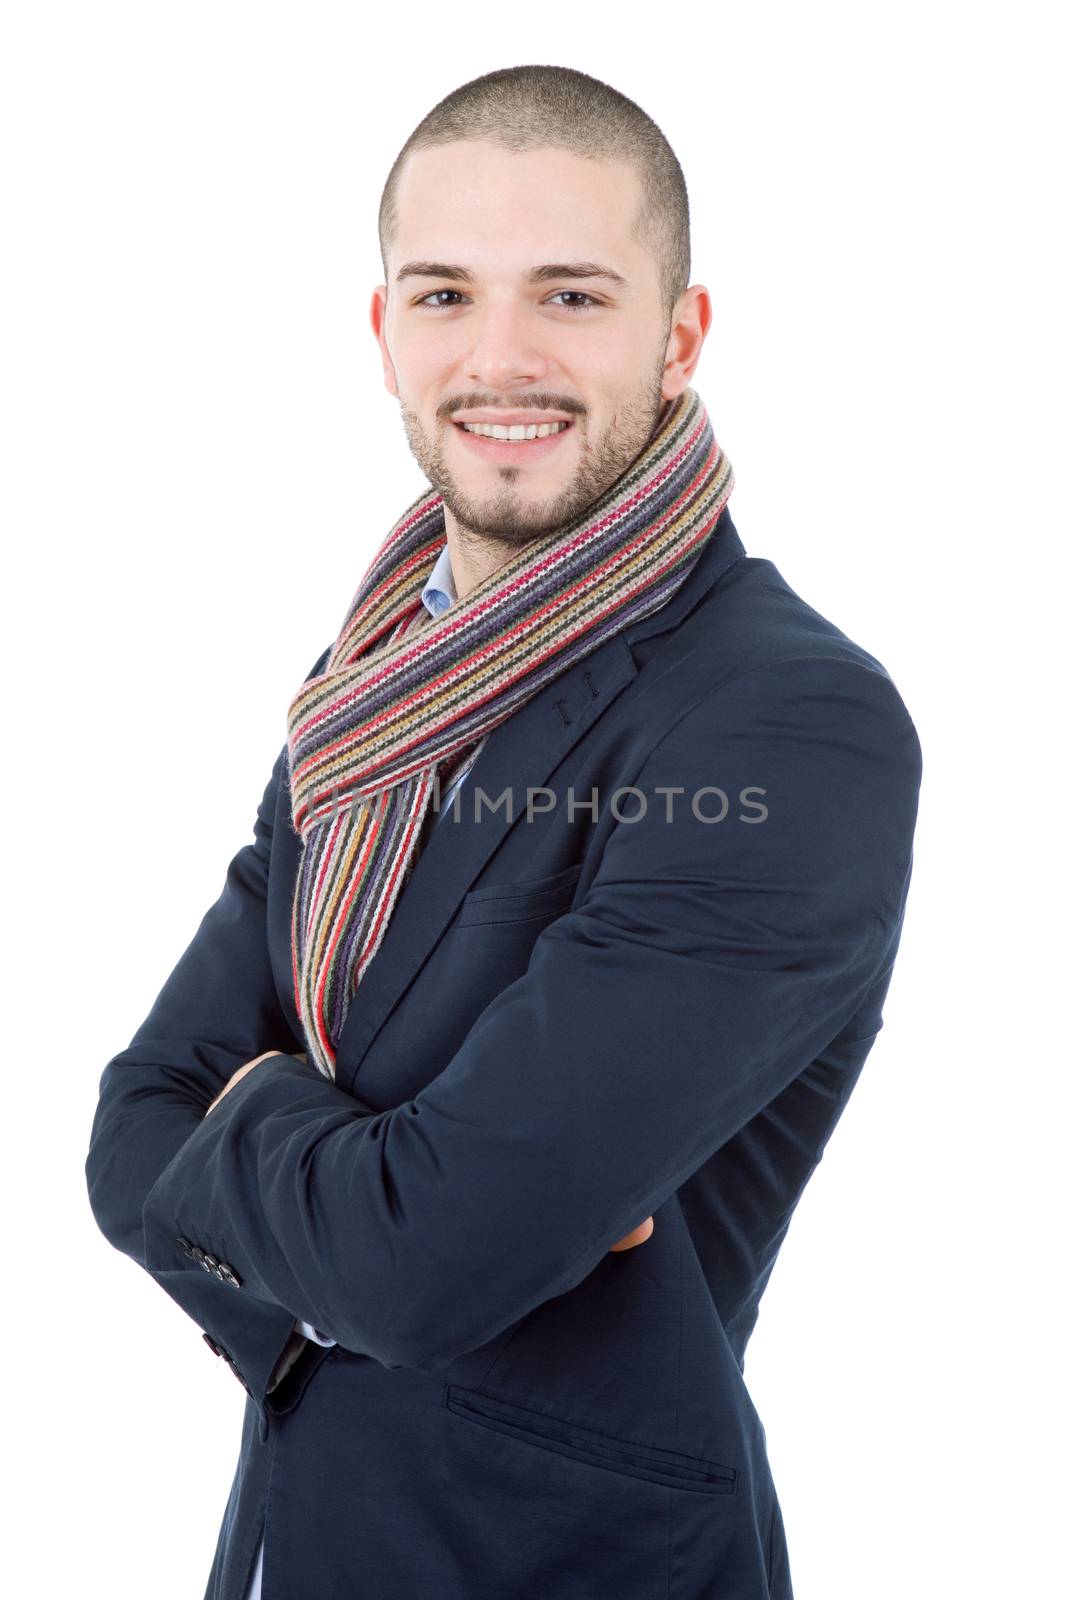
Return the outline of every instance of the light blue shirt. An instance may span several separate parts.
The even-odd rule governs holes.
[[[434,618],[450,606],[457,599],[448,547],[446,542],[421,593],[421,600]],[[263,1541],[261,1537],[255,1565],[246,1595],[246,1600],[262,1600]],[[332,1346],[337,1342],[306,1322],[298,1319],[297,1326],[306,1338],[323,1346]],[[441,816],[446,812],[466,773],[450,783],[445,792],[441,809]]]

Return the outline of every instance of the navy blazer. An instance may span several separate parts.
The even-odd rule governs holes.
[[[624,1600],[790,1600],[789,1558],[763,1428],[743,1378],[745,1348],[794,1208],[848,1099],[880,1026],[908,893],[922,761],[915,727],[885,667],[796,595],[770,560],[749,557],[727,511],[692,571],[667,604],[592,650],[496,727],[451,808],[437,820],[351,1005],[338,1045],[335,1083],[304,1062],[291,973],[290,903],[299,856],[282,749],[260,803],[252,841],[232,857],[223,888],[130,1044],[105,1066],[85,1172],[97,1225],[193,1318],[248,1391],[240,1455],[206,1590],[207,1600],[242,1600],[261,1531],[265,1533],[264,1600]],[[270,1388],[296,1317],[339,1341],[307,1348]],[[255,1067],[204,1117],[235,1069],[269,1048],[286,1052]],[[638,1248],[609,1249],[651,1214],[655,1232]]]

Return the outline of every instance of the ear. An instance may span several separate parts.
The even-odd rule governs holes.
[[[689,286],[677,302],[674,309],[670,333],[666,346],[661,384],[661,393],[664,400],[672,400],[690,384],[698,362],[701,349],[712,320],[712,307],[707,287],[698,284]]]
[[[385,317],[387,302],[387,286],[382,284],[375,287],[372,296],[370,311],[371,326],[377,340],[382,358],[384,382],[389,393],[399,399],[398,388],[395,371],[385,336]]]

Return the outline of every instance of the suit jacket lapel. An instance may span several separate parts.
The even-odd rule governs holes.
[[[622,637],[616,635],[548,684],[492,731],[452,804],[454,809],[440,817],[395,905],[385,937],[353,997],[337,1044],[336,1081],[343,1087],[349,1086],[377,1033],[425,962],[464,896],[511,826],[523,820],[528,790],[545,785],[565,755],[636,675],[633,659]],[[486,798],[475,816],[478,788]],[[510,821],[507,804],[496,803],[510,796]]]
[[[393,910],[384,939],[354,995],[337,1044],[336,1082],[349,1088],[373,1040],[429,956],[462,899],[510,827],[523,820],[529,790],[546,785],[561,761],[638,674],[629,643],[675,628],[744,549],[725,507],[717,529],[689,576],[664,606],[621,633],[612,636],[544,687],[493,730],[453,803],[459,810],[438,819]],[[290,826],[275,838],[272,874],[280,868],[287,881],[294,882],[301,844]],[[290,980],[284,999],[287,1013],[296,1021]],[[507,806],[489,807],[511,792],[510,821]],[[475,817],[476,788],[487,798]]]

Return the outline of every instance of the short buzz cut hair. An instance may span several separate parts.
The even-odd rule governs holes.
[[[378,230],[383,269],[388,283],[387,253],[394,244],[397,226],[397,186],[406,157],[419,149],[477,138],[518,152],[555,147],[589,159],[624,161],[636,170],[640,182],[641,198],[632,237],[658,261],[664,328],[669,329],[674,307],[688,285],[690,270],[690,231],[688,197],[681,166],[660,128],[636,103],[602,81],[576,69],[551,65],[522,65],[491,71],[458,87],[435,105],[410,134],[390,170],[380,200]]]

